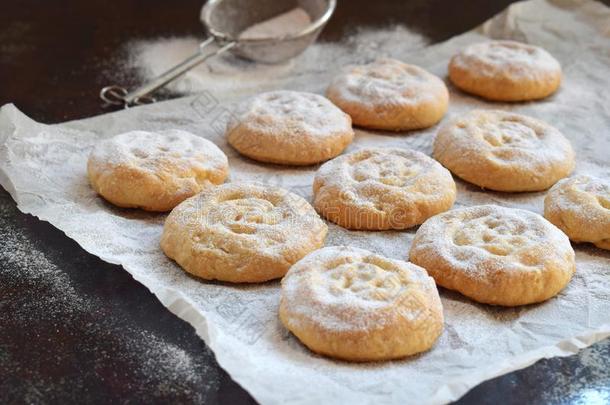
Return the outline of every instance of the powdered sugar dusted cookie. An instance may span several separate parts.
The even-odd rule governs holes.
[[[424,269],[410,263],[386,258],[365,250],[343,246],[332,246],[313,252],[295,264],[283,278],[279,314],[282,322],[303,344],[316,353],[351,361],[373,361],[400,358],[430,349],[442,332],[443,324],[442,305],[433,279],[429,277]]]
[[[558,294],[569,282],[575,270],[575,254],[566,235],[542,217],[529,211],[508,208],[492,205],[483,205],[454,210],[432,217],[421,226],[415,236],[410,252],[410,261],[426,269],[440,286],[457,291],[479,302],[497,305],[510,306],[529,304],[544,301]]]
[[[326,218],[348,229],[382,230],[393,229],[405,229],[421,223],[431,216],[448,209],[452,206],[456,196],[456,188],[451,174],[436,161],[419,152],[407,149],[393,148],[366,148],[350,154],[338,157],[322,165],[316,174],[313,187],[315,209]]]
[[[282,277],[294,263],[312,251],[322,246],[327,233],[327,227],[314,210],[304,199],[284,189],[253,183],[229,183],[207,190],[185,201],[174,209],[166,220],[161,241],[161,248],[167,256],[177,262],[185,271],[204,279],[234,282],[261,282]]]
[[[141,131],[134,131],[121,134],[102,142],[95,146],[90,155],[88,162],[88,176],[93,189],[107,200],[117,206],[139,208],[150,211],[168,211],[187,198],[199,192],[207,186],[222,183],[228,175],[228,159],[221,150],[211,142],[182,130],[168,130],[156,133]]]
[[[575,163],[573,150],[568,140],[555,128],[537,119],[513,113],[494,110],[474,110],[462,116],[458,116],[440,128],[434,142],[433,151],[434,157],[454,174],[467,181],[488,189],[513,192],[545,190],[572,171]]]
[[[322,162],[338,155],[352,142],[354,135],[350,117],[335,106],[328,99],[316,94],[291,91],[274,91],[258,95],[241,103],[235,111],[227,127],[227,140],[237,151],[246,156],[259,161],[293,165],[308,165]]]
[[[610,181],[587,175],[580,175],[562,180],[550,189],[545,199],[544,216],[551,222],[567,234],[570,239],[576,242],[590,242],[603,249],[610,249]]]
[[[448,91],[442,80],[422,68],[391,59],[380,59],[370,64],[348,68],[333,80],[327,91],[327,97],[334,103],[351,116],[354,124],[364,127],[387,130],[409,130],[429,127],[437,123],[444,115],[448,106]]]
[[[449,66],[449,76],[453,84],[465,91],[491,100],[506,101],[520,101],[544,98],[555,92],[561,83],[562,74],[559,62],[543,49],[535,46],[513,41],[490,41],[471,45],[452,57]]]

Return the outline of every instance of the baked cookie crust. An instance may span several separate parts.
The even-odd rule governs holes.
[[[303,344],[316,353],[349,361],[375,361],[401,358],[428,350],[432,347],[442,332],[443,324],[442,305],[434,282],[423,269],[411,263],[386,258],[365,250],[343,246],[332,246],[313,252],[295,264],[282,281],[279,315],[282,322]]]
[[[226,137],[228,142],[241,154],[257,161],[289,165],[310,165],[322,162],[337,156],[353,141],[354,133],[350,117],[322,96],[311,93],[291,91],[275,91],[260,94],[239,104],[235,110],[227,126]]]
[[[169,211],[181,202],[207,187],[223,183],[228,176],[229,170],[227,157],[217,146],[209,141],[182,130],[169,130],[158,132],[133,131],[121,134],[100,143],[94,147],[89,157],[87,168],[88,175],[92,188],[105,199],[116,206],[130,208],[139,208],[149,211]]]
[[[525,305],[544,301],[558,294],[569,282],[575,271],[575,254],[566,235],[541,216],[529,211],[502,207],[494,205],[483,205],[449,211],[431,218],[418,229],[409,252],[410,261],[426,269],[438,285],[457,291],[474,300],[482,303],[505,306]]]
[[[511,192],[538,191],[548,189],[560,179],[569,175],[575,166],[574,152],[569,141],[555,128],[539,120],[523,115],[497,110],[474,110],[451,120],[439,129],[433,144],[433,156],[454,174],[462,179],[486,189]]]
[[[585,174],[561,180],[550,189],[545,198],[544,205],[544,216],[552,223],[563,231],[573,242],[590,242],[603,249],[610,249],[610,181]]]
[[[294,263],[312,251],[322,247],[327,233],[327,227],[314,210],[304,199],[284,189],[253,183],[227,183],[220,186],[209,189],[183,202],[172,211],[166,220],[161,240],[161,247],[164,253],[178,264],[187,272],[204,279],[243,283],[261,282],[282,277]]]
[[[366,65],[350,67],[334,78],[326,92],[327,97],[344,111],[350,115],[355,125],[375,129],[399,131],[427,128],[439,122],[446,112],[448,107],[449,93],[443,81],[436,76],[417,66],[408,64],[392,59],[385,58]]]
[[[406,229],[422,223],[428,218],[450,208],[454,203],[456,196],[456,186],[450,173],[437,162],[424,154],[413,150],[397,148],[367,148],[338,157],[322,165],[316,173],[313,186],[314,198],[314,206],[321,215],[347,229],[370,230]]]
[[[559,62],[545,50],[539,47],[514,41],[492,41],[474,44],[469,46],[451,58],[448,69],[450,81],[463,91],[494,101],[523,101],[541,99],[553,94],[560,86],[562,78],[562,71]]]

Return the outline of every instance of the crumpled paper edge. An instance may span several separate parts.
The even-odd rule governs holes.
[[[136,269],[126,266],[106,255],[96,253],[95,249],[87,247],[78,241],[76,235],[61,229],[52,215],[40,215],[33,212],[24,204],[16,200],[18,209],[24,213],[32,215],[39,219],[50,223],[88,252],[109,263],[122,266],[137,281],[146,287],[171,312],[194,327],[198,336],[203,339],[213,352],[218,363],[224,370],[231,369],[231,377],[261,403],[270,404],[279,403],[277,399],[269,395],[267,390],[258,391],[252,383],[252,377],[247,373],[241,374],[234,371],[247,368],[236,367],[234,362],[235,356],[218,343],[226,335],[212,323],[209,323],[204,315],[198,311],[195,303],[178,290],[162,286],[142,274]],[[471,389],[485,381],[526,367],[543,358],[562,357],[577,354],[579,350],[587,347],[610,336],[610,322],[601,327],[545,347],[530,351],[505,361],[501,365],[496,364],[445,383],[439,386],[435,395],[429,399],[429,403],[437,404],[457,400]],[[7,159],[6,141],[18,126],[19,121],[28,121],[32,124],[42,126],[23,114],[13,104],[7,104],[0,109],[0,158]],[[15,199],[16,191],[7,174],[0,167],[0,183],[11,195]],[[250,361],[245,357],[241,357],[240,362]]]

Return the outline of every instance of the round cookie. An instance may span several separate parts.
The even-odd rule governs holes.
[[[198,193],[207,186],[223,183],[228,175],[229,168],[227,158],[223,152],[210,141],[181,130],[168,130],[159,132],[132,131],[115,136],[96,145],[90,154],[87,167],[89,180],[94,190],[106,200],[119,207],[134,208],[141,208],[148,211],[168,211],[186,199]]]
[[[258,161],[291,165],[309,165],[325,161],[338,155],[352,142],[354,135],[350,117],[335,106],[328,99],[316,94],[292,91],[274,91],[258,95],[239,104],[228,123],[226,135],[228,142],[241,154]]]
[[[575,255],[568,239],[562,232],[541,216],[526,210],[508,208],[492,205],[483,205],[449,211],[431,218],[418,229],[410,249],[410,261],[426,269],[438,285],[457,291],[478,302],[496,305],[513,306],[542,302],[556,295],[567,285],[575,271]]]
[[[603,249],[610,249],[610,181],[603,179],[585,175],[581,175],[561,180],[550,189],[545,199],[544,210],[544,216],[552,223],[559,228],[572,240],[576,242],[590,242]]]
[[[449,97],[447,88],[441,79],[421,68],[392,59],[384,58],[369,64],[349,68],[334,78],[327,90],[326,96],[344,111],[350,115],[355,125],[369,128],[385,130],[410,130],[430,127],[440,121],[447,110]]]
[[[366,148],[334,159],[322,165],[316,173],[313,186],[314,198],[314,206],[321,215],[345,228],[361,230],[374,230],[405,229],[422,223],[429,217],[449,209],[454,203],[456,196],[456,186],[450,173],[437,162],[422,153],[408,149],[394,148]]]
[[[440,128],[434,141],[433,150],[434,157],[454,174],[463,179],[480,187],[499,191],[516,192],[545,190],[572,171],[575,164],[574,152],[568,140],[555,128],[537,119],[509,112],[494,110],[475,110],[451,120]]]
[[[234,282],[261,282],[282,277],[294,263],[312,251],[322,247],[327,233],[327,227],[314,210],[304,199],[284,189],[253,183],[229,183],[207,190],[183,202],[172,211],[165,222],[161,243],[161,248],[167,256],[175,261],[187,272],[204,279]]]
[[[547,97],[556,91],[560,85],[562,76],[561,66],[557,60],[542,48],[518,42],[504,40],[479,43],[471,45],[452,57],[449,64],[449,77],[452,83],[463,91],[491,100],[502,101],[522,101],[539,99]]]
[[[316,353],[349,361],[375,361],[401,358],[430,349],[442,332],[443,324],[442,305],[433,279],[429,277],[424,269],[410,263],[383,257],[362,249],[343,246],[332,246],[313,252],[292,266],[282,281],[279,315],[282,322],[303,344]]]

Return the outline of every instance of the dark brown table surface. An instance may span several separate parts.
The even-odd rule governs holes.
[[[253,399],[218,366],[213,355],[191,327],[167,311],[149,291],[119,267],[106,263],[82,250],[77,244],[51,225],[19,212],[10,196],[0,188],[0,403],[255,403]],[[0,104],[11,102],[36,121],[55,123],[105,113],[96,95],[100,87],[106,85],[125,56],[125,45],[129,40],[173,36],[201,35],[198,13],[203,1],[125,0],[121,1],[93,0],[4,0],[0,5]],[[610,340],[604,340],[576,356],[543,360],[528,368],[483,383],[461,399],[459,403],[610,403]],[[471,29],[506,7],[512,1],[456,0],[340,0],[338,9],[320,40],[335,41],[355,27],[402,23],[437,42]],[[120,76],[134,85],[138,81],[132,71]]]

